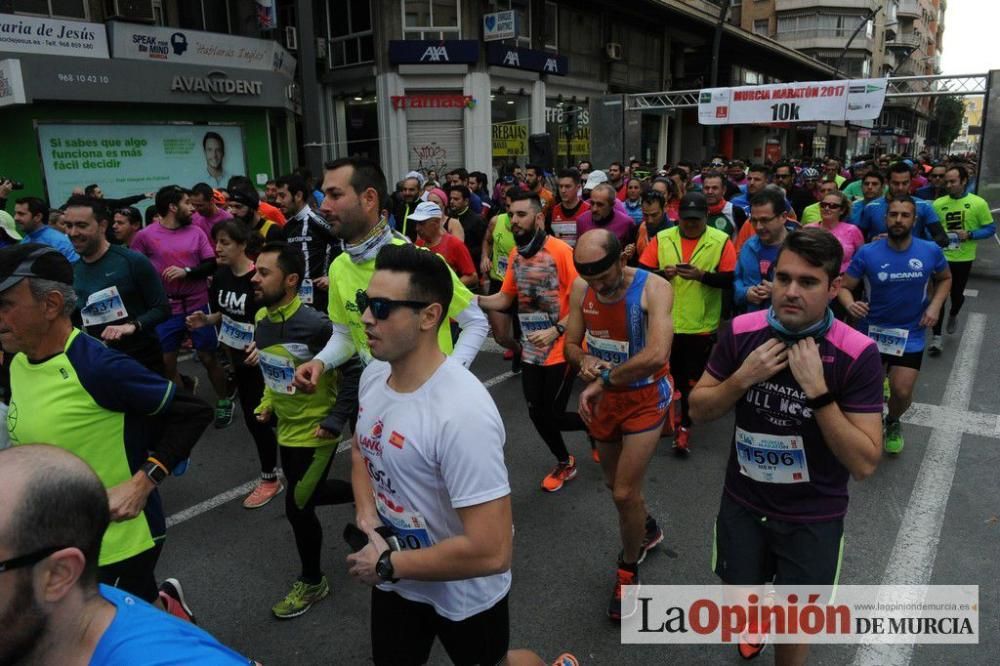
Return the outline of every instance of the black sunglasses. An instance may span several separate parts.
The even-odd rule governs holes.
[[[358,290],[356,293],[355,303],[358,309],[359,313],[363,315],[370,307],[376,319],[381,320],[386,320],[391,314],[393,310],[399,307],[407,307],[415,309],[423,309],[431,304],[426,302],[407,300],[394,300],[386,298],[376,297],[369,297],[365,290]]]
[[[0,562],[0,573],[8,571],[35,565],[56,552],[68,546],[55,546],[42,549],[29,554],[13,558]]]

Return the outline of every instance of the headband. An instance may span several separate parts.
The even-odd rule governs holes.
[[[595,261],[587,263],[583,263],[579,262],[574,259],[574,265],[579,275],[584,276],[592,276],[597,275],[607,270],[617,262],[620,258],[620,254],[616,255],[609,253],[604,257]]]

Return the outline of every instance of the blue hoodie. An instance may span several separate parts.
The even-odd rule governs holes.
[[[770,300],[760,304],[751,303],[747,299],[747,292],[751,287],[759,285],[763,279],[773,280],[773,268],[780,245],[770,246],[770,251],[774,258],[762,258],[761,254],[766,251],[759,237],[755,235],[746,240],[739,253],[734,280],[734,297],[736,305],[745,312],[752,312],[764,309],[770,306]],[[768,274],[762,276],[762,267]]]
[[[624,201],[625,212],[633,219],[636,225],[642,224],[643,218],[641,203],[641,198],[633,205],[627,200]]]

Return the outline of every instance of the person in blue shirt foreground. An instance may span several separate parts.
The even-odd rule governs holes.
[[[97,584],[98,554],[110,517],[107,491],[92,470],[80,459],[63,449],[46,445],[26,445],[0,451],[0,522],[0,665],[53,664],[68,666],[164,666],[171,664],[206,666],[250,666],[257,663],[227,648],[203,630],[158,609],[121,590]]]

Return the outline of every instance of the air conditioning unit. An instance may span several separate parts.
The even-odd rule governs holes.
[[[319,60],[326,60],[329,46],[329,42],[326,38],[320,37],[316,37],[316,58]]]
[[[290,51],[297,51],[297,32],[295,26],[285,26],[285,47]]]
[[[623,54],[623,48],[621,43],[607,43],[605,46],[605,52],[608,59],[614,61],[618,61],[622,60]]]
[[[105,5],[105,16],[109,19],[121,19],[133,22],[141,22],[154,23],[156,18],[154,13],[153,0],[106,0]]]

